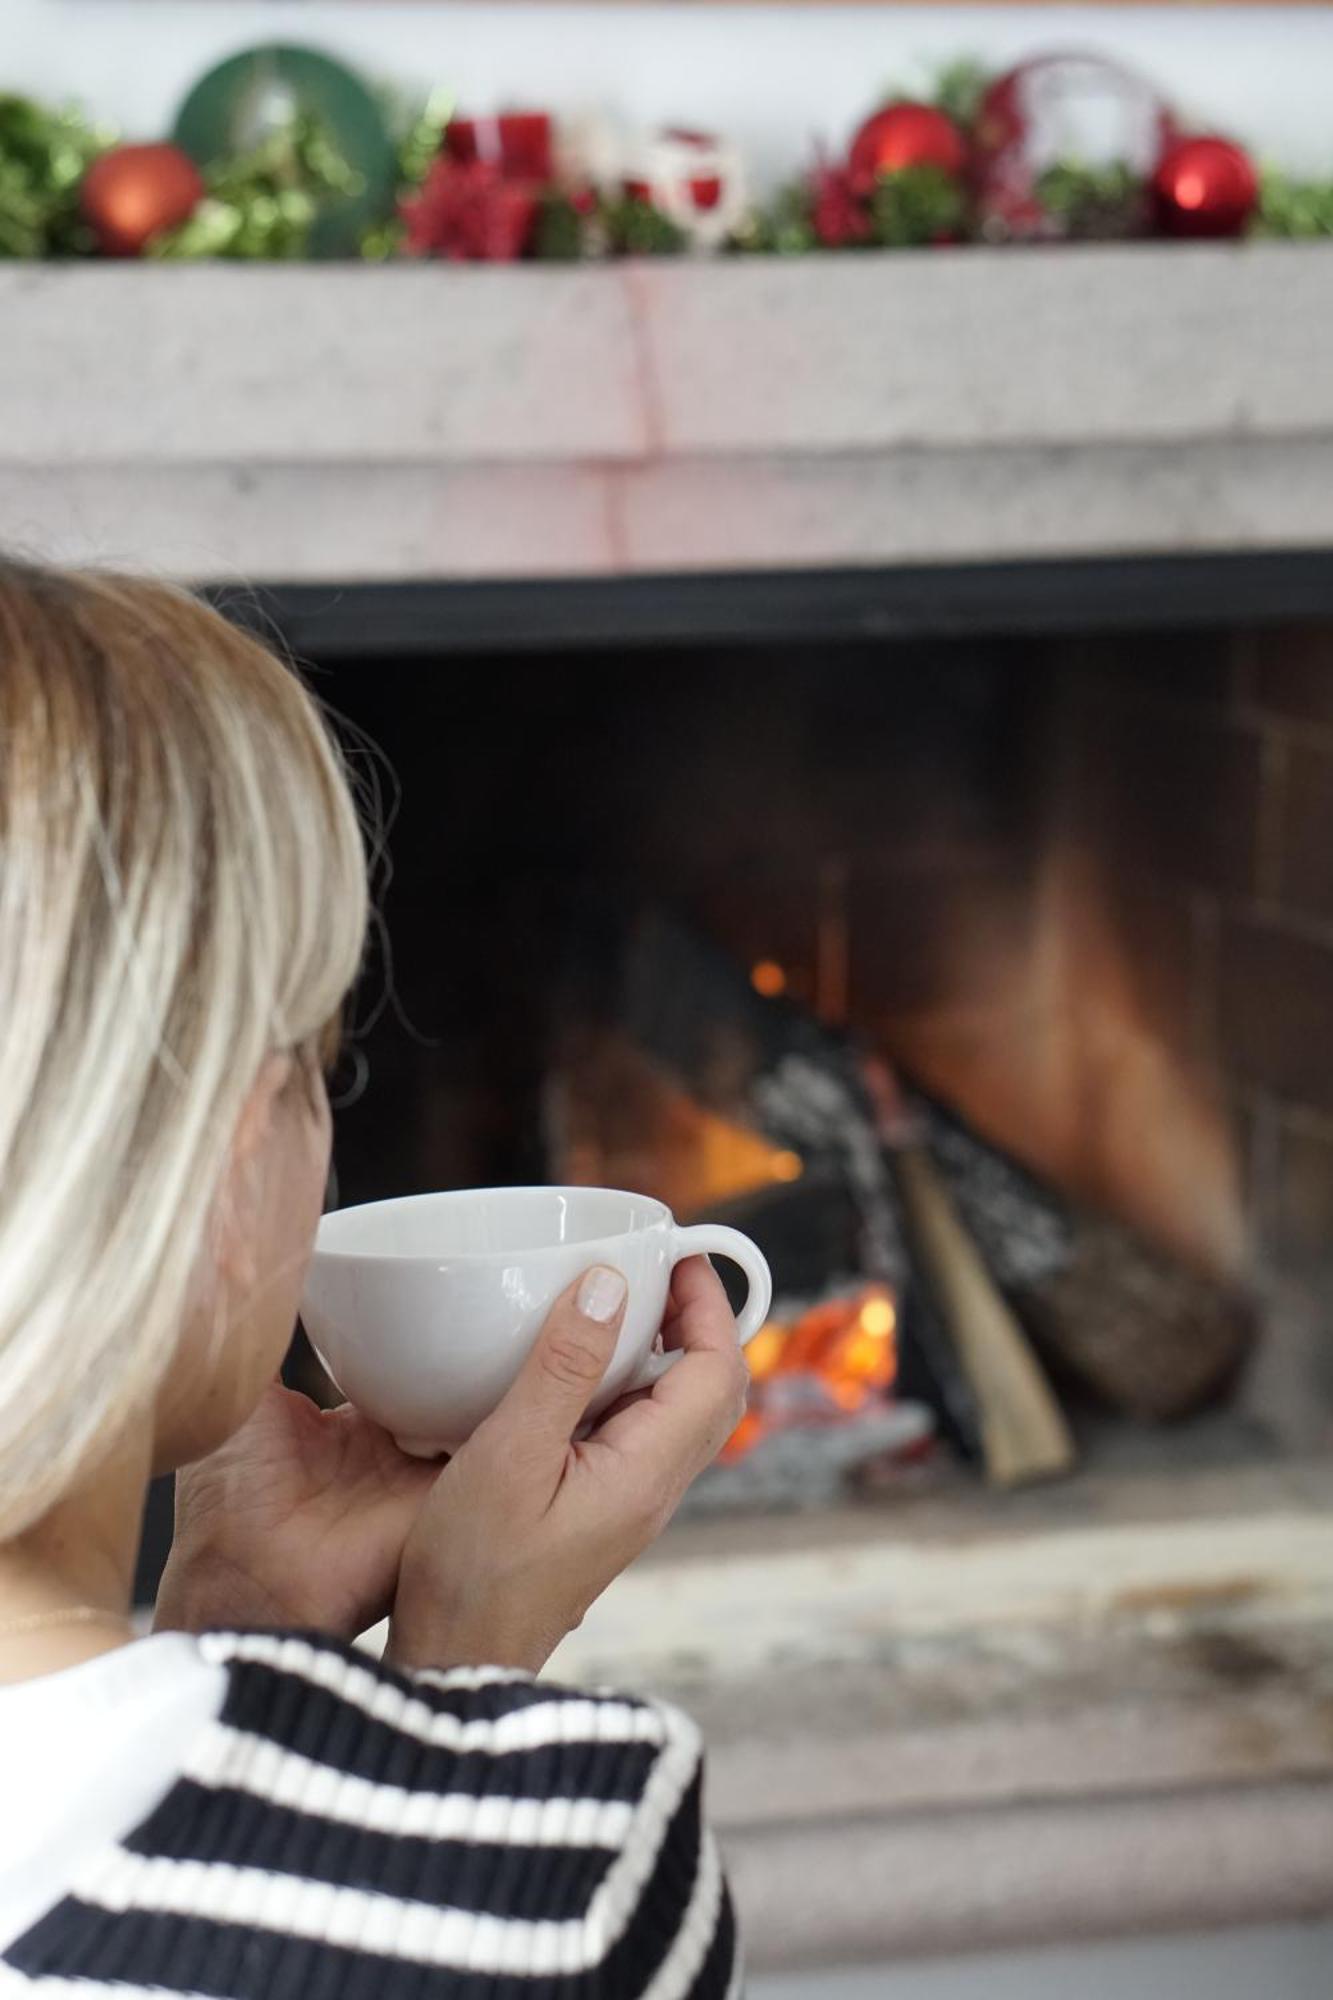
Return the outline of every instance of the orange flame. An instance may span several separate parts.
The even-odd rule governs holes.
[[[761,1328],[746,1350],[752,1378],[751,1405],[722,1452],[723,1461],[737,1461],[773,1431],[802,1423],[825,1423],[858,1413],[884,1397],[895,1379],[897,1368],[897,1316],[893,1298],[883,1286],[871,1286],[858,1293],[813,1307],[789,1327],[774,1321]]]
[[[762,959],[752,966],[750,976],[753,987],[761,996],[773,998],[785,992],[787,985],[787,975],[783,967],[774,960]]]

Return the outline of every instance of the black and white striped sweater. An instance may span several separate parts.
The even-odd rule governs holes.
[[[701,1819],[701,1752],[695,1726],[673,1709],[632,1699],[565,1691],[497,1670],[401,1675],[348,1648],[315,1636],[210,1634],[199,1643],[228,1674],[224,1707],[198,1736],[178,1779],[140,1827],[96,1855],[62,1899],[0,1957],[0,1994],[71,2000],[103,1989],[119,1996],[208,1995],[213,2000],[729,2000],[740,1988],[732,1913],[715,1846]]]

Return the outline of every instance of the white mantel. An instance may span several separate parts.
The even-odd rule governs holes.
[[[572,575],[1333,546],[1333,245],[1157,246],[584,266],[579,268],[0,265],[0,541],[67,556],[147,563],[188,578],[289,582]]]

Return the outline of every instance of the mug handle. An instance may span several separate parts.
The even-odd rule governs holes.
[[[725,1226],[704,1224],[674,1229],[673,1264],[696,1254],[721,1255],[738,1265],[748,1281],[748,1297],[737,1319],[738,1344],[745,1347],[767,1320],[772,1300],[772,1278],[768,1263],[753,1241],[737,1230]],[[680,1349],[665,1353],[652,1353],[647,1357],[629,1387],[634,1390],[652,1387],[681,1357]]]

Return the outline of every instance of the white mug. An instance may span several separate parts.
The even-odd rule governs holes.
[[[588,1267],[601,1264],[622,1272],[629,1290],[615,1355],[586,1416],[595,1417],[627,1391],[650,1386],[680,1357],[655,1350],[674,1266],[683,1258],[703,1252],[727,1257],[744,1270],[750,1290],[737,1324],[741,1344],[753,1337],[768,1316],[772,1289],[768,1265],[753,1241],[734,1229],[709,1225],[679,1227],[664,1204],[645,1196],[600,1188],[530,1187],[435,1193],[335,1211],[322,1219],[302,1303],[302,1321],[320,1359],[345,1397],[393,1434],[402,1450],[424,1457],[459,1448],[511,1387],[555,1298]]]

